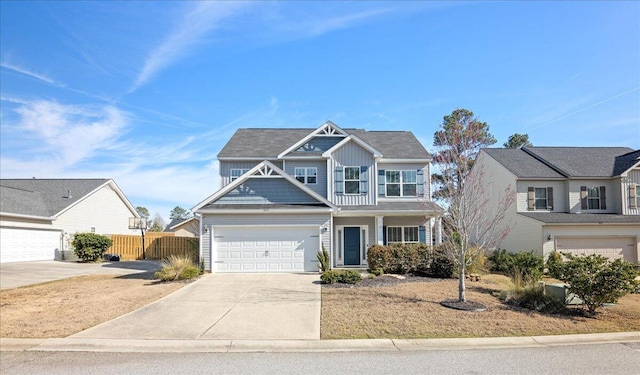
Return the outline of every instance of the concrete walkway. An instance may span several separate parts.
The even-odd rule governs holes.
[[[0,264],[0,289],[6,289],[53,281],[76,276],[95,274],[115,274],[122,275],[155,271],[161,268],[160,263],[156,261],[147,261],[139,260],[137,261],[107,262],[95,263],[86,263],[58,261],[42,261],[26,262],[4,263]]]
[[[321,299],[319,278],[318,274],[208,274],[198,280],[167,296],[140,309],[71,336],[72,339],[100,339],[135,340],[155,339],[164,340],[217,340],[222,339],[245,340],[311,340],[320,338],[320,315]]]

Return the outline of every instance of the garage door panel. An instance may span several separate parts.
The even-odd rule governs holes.
[[[587,255],[598,254],[613,260],[618,259],[623,259],[632,262],[637,262],[636,251],[636,242],[634,238],[620,237],[584,237],[580,238],[557,238],[556,243],[556,247],[557,251],[570,253],[576,255]]]
[[[261,228],[222,227],[214,228],[216,245],[214,257],[217,271],[222,272],[272,272],[313,271],[317,270],[317,264],[313,262],[319,247],[318,227],[300,227],[292,226],[287,228],[277,227],[269,228],[265,227]]]
[[[22,228],[8,228],[4,227],[0,229],[0,263],[27,261],[52,260],[55,258],[55,252],[60,249],[60,232],[36,229]]]

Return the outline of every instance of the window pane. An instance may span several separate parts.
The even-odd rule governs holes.
[[[636,189],[636,207],[639,207],[640,209],[640,186],[637,186]]]
[[[389,183],[399,183],[400,181],[400,172],[398,171],[387,171],[385,172],[386,176],[386,182]]]
[[[401,242],[402,240],[402,227],[388,227],[387,230],[387,243]]]
[[[588,209],[600,209],[599,199],[593,199],[589,198],[588,201]]]
[[[547,189],[545,188],[535,188],[535,198],[538,199],[546,199],[547,197]]]
[[[386,187],[386,195],[389,196],[400,196],[400,184],[387,184]]]
[[[307,168],[306,170],[307,176],[311,176],[315,177],[317,174],[317,169],[315,168]]]
[[[599,198],[599,188],[597,187],[591,187],[589,188],[588,189],[588,197],[591,198]]]
[[[345,168],[345,180],[359,180],[360,178],[360,167],[349,167]]]
[[[402,171],[402,175],[403,183],[416,183],[417,180],[416,175],[417,177],[417,172],[415,171]]]
[[[345,181],[345,194],[359,194],[359,190],[360,182],[358,181]]]
[[[416,196],[416,184],[403,184],[403,196]]]
[[[404,242],[419,242],[419,238],[418,231],[419,233],[418,227],[404,227]]]
[[[307,177],[307,183],[311,184],[315,184],[317,181],[317,180],[315,176],[309,176],[311,177]]]

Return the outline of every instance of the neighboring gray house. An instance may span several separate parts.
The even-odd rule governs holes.
[[[0,263],[9,262],[62,259],[75,259],[69,243],[75,232],[94,232],[100,234],[129,234],[136,233],[128,228],[128,218],[138,216],[137,212],[113,180],[109,179],[1,179],[0,184]]]
[[[412,133],[405,131],[368,131],[360,129],[341,129],[330,121],[315,129],[239,129],[219,153],[221,189],[195,206],[192,210],[201,217],[201,250],[206,269],[215,272],[318,271],[316,255],[323,245],[330,253],[332,267],[365,267],[368,247],[375,244],[400,243],[430,243],[438,241],[440,207],[430,201],[429,182],[431,157]]]
[[[632,262],[638,262],[640,249],[640,151],[622,147],[524,147],[520,149],[482,149],[473,168],[484,168],[488,181],[492,181],[494,188],[500,190],[510,185],[517,190],[517,198],[505,222],[513,227],[499,246],[512,252],[533,250],[544,256],[555,250],[577,254],[601,254],[610,258],[623,258]]]

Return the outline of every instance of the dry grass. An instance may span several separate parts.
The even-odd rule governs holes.
[[[449,309],[440,305],[441,300],[457,298],[457,280],[446,280],[431,282],[407,283],[384,287],[340,288],[322,288],[322,299],[321,337],[325,339],[366,338],[422,338],[519,336],[634,331],[640,330],[640,295],[627,295],[620,300],[618,305],[603,309],[596,319],[574,315],[548,315],[507,305],[502,302],[493,294],[508,287],[509,281],[505,276],[487,275],[480,282],[467,282],[467,299],[484,304],[488,310],[484,312],[472,312]]]
[[[0,291],[0,337],[29,338],[65,337],[132,311],[158,299],[182,287],[186,283],[158,283],[148,279],[150,275],[143,276],[137,275],[125,276],[103,275],[78,276],[77,277],[46,283]]]

